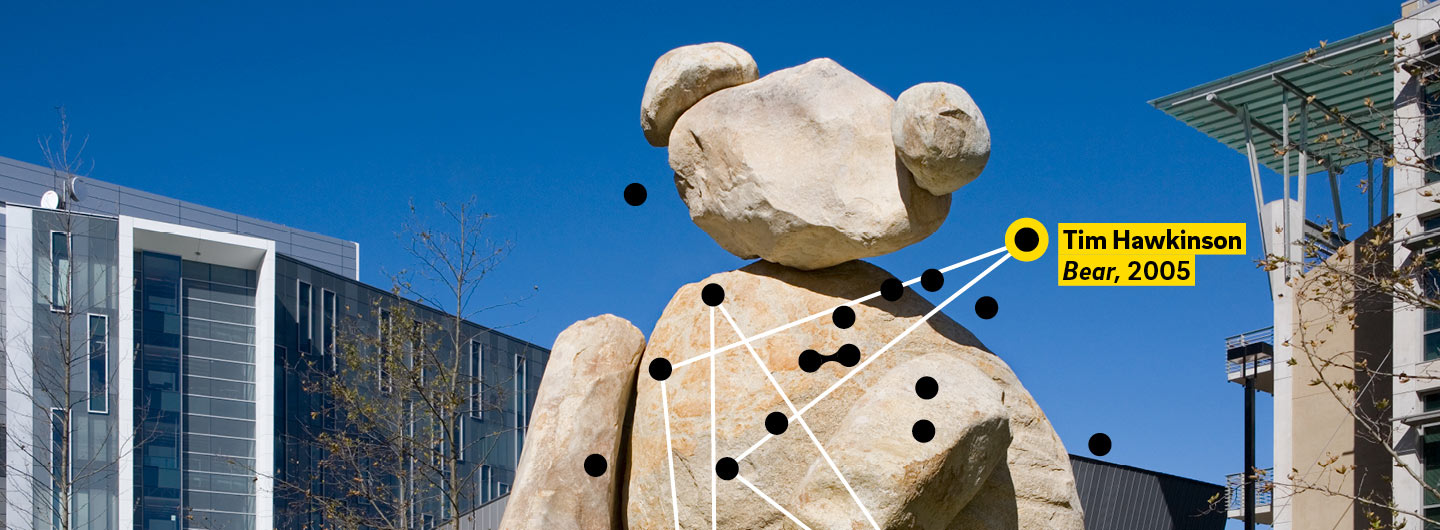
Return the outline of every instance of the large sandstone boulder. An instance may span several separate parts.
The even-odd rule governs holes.
[[[680,47],[666,53],[657,60],[647,81],[641,103],[641,126],[647,141],[656,148],[666,146],[673,127],[680,115],[707,95],[729,87],[753,81],[758,78],[758,68],[753,58],[741,48],[725,43],[717,42]]]
[[[899,158],[912,173],[917,184],[933,194],[940,195],[952,193],[979,176],[988,161],[990,153],[990,134],[983,115],[968,93],[960,87],[949,83],[923,83],[906,90],[897,99],[892,118],[892,136]]]
[[[622,529],[621,503],[625,469],[623,447],[638,364],[645,345],[642,333],[627,321],[612,315],[604,315],[574,323],[557,337],[535,401],[524,450],[516,472],[517,477],[500,528],[506,530]],[[590,455],[600,455],[606,465],[599,477],[589,475],[585,464]]]
[[[884,529],[1083,529],[1083,521],[1067,453],[1042,411],[1003,361],[989,351],[966,329],[939,313],[812,407],[803,417],[874,518]],[[710,350],[710,309],[701,300],[701,288],[712,281],[726,289],[724,307],[748,337],[875,292],[890,273],[860,261],[809,273],[761,261],[681,288],[661,314],[641,364],[660,357],[678,363]],[[843,330],[824,317],[755,341],[756,353],[797,408],[805,406],[851,370],[833,361],[810,374],[798,368],[797,356],[808,348],[829,355],[847,343],[859,347],[864,362],[934,306],[908,289],[897,302],[876,298],[855,307],[855,325]],[[739,462],[739,474],[813,528],[868,528],[868,524],[800,425],[796,422]],[[711,462],[710,368],[707,360],[676,367],[666,381],[680,521],[683,528],[710,527]],[[765,419],[772,411],[790,415],[787,407],[745,347],[715,355],[715,451],[718,457],[737,457],[767,435]],[[629,528],[673,527],[660,382],[642,374],[637,384],[631,444],[627,513]],[[721,528],[776,529],[795,526],[737,479],[718,482],[718,523]],[[937,395],[928,401],[915,396],[913,378],[926,371],[939,382]],[[740,339],[722,313],[716,310],[715,345],[727,345]],[[934,423],[935,437],[925,444],[913,439],[910,427],[921,418]],[[1003,445],[1003,457],[992,456]]]
[[[818,59],[800,66],[777,71],[760,79],[712,93],[681,114],[669,137],[669,160],[679,192],[689,209],[692,220],[728,251],[742,258],[759,258],[805,270],[818,269],[861,258],[882,255],[919,241],[936,231],[949,212],[950,196],[937,196],[916,186],[910,172],[897,158],[891,132],[892,98],[830,59]]]
[[[934,353],[905,362],[887,373],[849,409],[836,434],[824,445],[851,485],[861,491],[883,491],[889,494],[869,496],[875,504],[866,504],[881,528],[923,528],[946,529],[987,480],[997,464],[1003,464],[1010,441],[1009,418],[999,386],[961,359],[945,353]],[[822,461],[812,463],[798,489],[809,493],[809,498],[796,511],[803,520],[817,521],[812,528],[869,528],[867,520],[857,517],[854,502],[832,469]],[[935,438],[923,443],[907,435],[918,420],[936,422]],[[916,393],[916,382],[925,376],[937,380],[937,393],[927,401]]]

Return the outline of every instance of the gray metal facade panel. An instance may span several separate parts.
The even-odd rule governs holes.
[[[288,245],[290,242],[290,233],[282,229],[278,229],[266,224],[257,223],[247,219],[243,219],[239,221],[239,233],[267,239]]]
[[[478,509],[461,518],[458,530],[498,530],[502,518],[510,495],[506,494],[482,506]]]
[[[87,196],[84,202],[75,206],[76,211],[110,216],[125,215],[183,225],[254,236],[275,241],[277,252],[293,254],[292,240],[302,237],[303,243],[325,254],[306,254],[317,259],[314,264],[350,278],[358,278],[355,243],[325,235],[290,227],[103,181],[88,176],[83,178],[87,186]],[[37,206],[42,194],[55,188],[55,179],[48,168],[0,156],[0,202]]]
[[[122,202],[120,205],[119,215],[123,215],[153,220],[171,223],[178,224],[180,220],[178,215],[151,210],[128,204]]]
[[[313,263],[324,266],[328,269],[335,270],[340,268],[342,264],[342,258],[337,254],[325,252],[303,245],[292,243],[288,255],[304,261]]]
[[[229,216],[219,215],[206,210],[197,209],[187,203],[182,203],[180,210],[180,217],[185,224],[198,226],[226,232],[235,232],[238,226],[238,222],[233,215]]]
[[[1084,513],[1086,530],[1220,530],[1225,526],[1226,516],[1223,507],[1211,507],[1208,500],[1225,490],[1222,486],[1071,455],[1071,462]]]
[[[122,209],[128,206],[172,216],[178,219],[180,214],[180,206],[179,201],[158,196],[151,194],[123,188],[120,193],[120,202]]]

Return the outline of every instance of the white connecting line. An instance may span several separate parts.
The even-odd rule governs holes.
[[[814,434],[787,395],[780,386],[768,367],[760,357],[754,348],[748,341],[744,343],[752,357],[789,409],[792,415],[792,420],[797,420],[829,466],[845,487],[847,491],[875,530],[880,530],[870,513]],[[721,311],[740,339],[745,342],[745,335],[736,322],[725,307],[720,305]]]
[[[774,500],[754,486],[751,482],[744,477],[737,475],[736,478],[737,479],[773,507],[789,518],[790,520],[806,530],[812,530],[789,511],[777,504]]]
[[[712,466],[717,462],[716,441],[715,381],[715,359],[712,355],[709,361],[710,383],[709,381],[711,426],[710,433],[710,462]],[[717,473],[712,470],[711,475],[712,496],[711,516],[712,530],[717,530]],[[709,313],[710,333],[710,348],[713,352],[715,345],[715,310],[712,306]]]
[[[673,370],[704,359],[709,359],[710,370],[711,462],[716,462],[715,363],[714,357],[720,353],[742,346],[746,348],[792,413],[787,421],[799,423],[872,526],[879,530],[878,525],[805,421],[802,416],[823,399],[946,307],[1010,257],[1007,253],[923,316],[803,407],[796,408],[751,344],[755,341],[832,313],[837,307],[857,305],[881,295],[877,292],[747,338],[723,304],[719,309],[739,337],[739,341],[717,349],[715,345],[715,307],[710,307],[710,351],[673,365]],[[668,405],[668,394],[665,382],[661,380],[661,389],[673,516],[676,529],[680,529]],[[736,475],[737,479],[769,504],[802,528],[811,529],[742,476]],[[1002,247],[941,269],[942,274],[1004,252],[1006,248]],[[717,527],[717,473],[711,472],[712,495],[711,518],[712,530]],[[737,457],[736,462],[742,461],[775,435],[767,434]],[[907,287],[921,280],[917,277],[901,284]]]
[[[673,368],[679,368],[708,358],[718,354],[773,335],[833,313],[834,309],[843,306],[854,306],[878,297],[882,293],[878,291],[862,297],[769,330],[719,348],[712,348],[710,352],[698,355],[674,364]],[[956,263],[939,270],[942,274],[1007,251],[1004,246],[975,257]],[[920,276],[903,282],[902,286],[908,287],[920,281]]]

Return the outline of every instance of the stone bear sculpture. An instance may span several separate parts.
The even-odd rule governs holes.
[[[752,56],[732,44],[712,43],[672,49],[656,62],[642,96],[641,128],[650,144],[667,147],[677,189],[695,223],[734,255],[761,261],[680,287],[646,340],[637,328],[612,315],[579,322],[559,336],[542,382],[502,529],[644,528],[831,529],[1084,529],[1067,452],[1042,411],[1005,363],[965,329],[908,288],[892,285],[893,275],[858,259],[896,251],[935,232],[948,214],[951,194],[980,175],[990,155],[989,131],[978,108],[963,88],[945,83],[919,84],[893,99],[833,61],[822,58],[760,77]],[[596,476],[585,462],[598,459],[611,465]]]

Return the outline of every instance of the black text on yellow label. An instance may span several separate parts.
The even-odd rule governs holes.
[[[1062,254],[1058,260],[1059,286],[1195,286],[1195,256],[1183,255],[1066,255]]]

